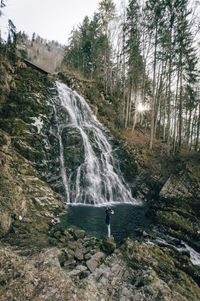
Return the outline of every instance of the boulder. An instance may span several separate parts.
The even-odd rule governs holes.
[[[61,266],[64,266],[66,260],[68,260],[68,254],[63,250],[59,252],[57,256],[58,256],[58,260],[59,260]]]
[[[142,229],[139,228],[135,230],[135,233],[137,236],[146,238],[149,237],[149,234],[145,231]]]
[[[92,256],[91,253],[88,253],[84,255],[85,260],[89,260],[91,257]]]
[[[86,271],[87,269],[87,267],[82,265],[79,265],[75,268],[77,269],[74,269],[67,274],[71,276],[76,276]]]
[[[76,265],[76,261],[74,259],[70,259],[64,262],[64,267],[74,267]]]
[[[90,258],[86,263],[86,264],[88,268],[91,272],[95,272],[94,271],[101,262],[102,259],[105,258],[105,253],[101,252],[99,252],[97,253]]]
[[[84,259],[83,252],[83,250],[79,248],[77,248],[75,252],[74,258],[80,261]]]
[[[73,236],[70,234],[68,230],[64,230],[64,234],[66,238],[66,240],[73,240]]]
[[[75,239],[78,240],[78,239],[82,239],[86,236],[86,232],[83,230],[75,230],[73,234]]]
[[[61,237],[61,232],[59,231],[57,231],[54,233],[54,237],[57,238]]]
[[[114,239],[107,239],[103,241],[102,248],[103,252],[104,252],[109,255],[110,254],[116,249],[116,242],[115,244]]]
[[[190,191],[190,184],[184,175],[178,177],[175,175],[171,175],[166,182],[162,188],[160,192],[159,196],[164,199],[181,199],[185,200],[191,198],[192,198],[192,194]]]
[[[59,240],[61,243],[65,243],[66,241],[66,237],[65,236],[61,236],[59,239]]]

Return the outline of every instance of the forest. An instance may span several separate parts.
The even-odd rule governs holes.
[[[95,80],[101,83],[105,91],[118,100],[116,107],[119,114],[118,127],[123,128],[132,127],[133,131],[136,126],[148,130],[150,137],[150,149],[152,149],[154,139],[160,139],[167,144],[168,154],[177,152],[182,148],[199,151],[200,106],[199,69],[199,46],[198,39],[199,27],[195,4],[185,0],[166,1],[156,0],[130,0],[127,7],[122,5],[121,10],[117,12],[113,0],[104,0],[99,3],[99,9],[90,20],[86,15],[82,23],[72,31],[68,46],[66,48],[63,64],[68,68],[82,73],[86,78]]]

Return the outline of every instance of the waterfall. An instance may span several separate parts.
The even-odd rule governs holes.
[[[57,136],[59,141],[61,174],[66,196],[66,203],[103,205],[110,203],[128,203],[139,204],[133,198],[129,189],[125,183],[119,169],[117,171],[117,164],[116,159],[112,156],[113,151],[107,137],[105,128],[101,124],[93,113],[86,101],[82,97],[62,83],[56,82],[58,94],[57,106],[53,105],[55,116],[55,121],[57,124]],[[72,145],[67,146],[64,137],[68,137],[70,130],[76,133],[79,140],[81,140],[81,147],[79,142],[78,148],[73,145],[73,150],[80,153],[81,159],[77,162],[77,155],[71,156],[70,162],[66,162],[66,158],[68,149]],[[69,163],[76,165],[76,168],[69,168]],[[58,117],[59,112],[62,107],[62,118]]]

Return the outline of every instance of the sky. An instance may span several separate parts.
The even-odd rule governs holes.
[[[68,37],[74,26],[82,23],[83,19],[87,14],[91,18],[96,10],[97,11],[100,0],[30,0],[4,0],[6,7],[2,9],[3,16],[0,17],[0,28],[2,37],[5,37],[5,34],[8,22],[8,19],[11,19],[18,31],[23,31],[32,37],[32,33],[34,32],[40,35],[44,39],[57,41],[62,44],[67,44]],[[115,2],[120,2],[120,0],[115,0]]]

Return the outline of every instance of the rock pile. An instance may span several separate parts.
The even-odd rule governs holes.
[[[93,273],[98,266],[104,261],[107,255],[112,253],[116,249],[116,245],[113,239],[107,240],[101,240],[94,237],[86,236],[86,232],[82,230],[71,228],[63,230],[57,230],[51,234],[50,243],[52,244],[56,244],[57,240],[61,249],[58,257],[61,266],[68,271],[70,276],[77,276],[81,279],[87,277],[91,273]]]

